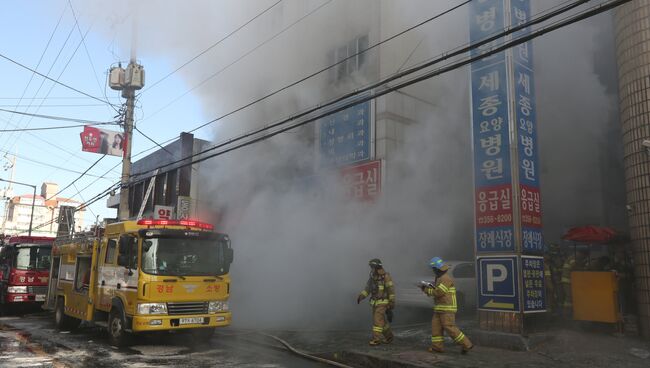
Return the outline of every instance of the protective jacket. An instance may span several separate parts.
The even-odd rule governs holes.
[[[456,291],[453,280],[450,276],[446,273],[436,278],[434,283],[435,287],[428,287],[424,290],[427,295],[434,297],[434,311],[440,313],[457,313],[457,306]]]
[[[387,305],[395,302],[395,296],[394,285],[390,274],[381,269],[376,272],[372,273],[367,282],[364,290],[360,293],[364,298],[370,296],[370,303],[372,306]]]

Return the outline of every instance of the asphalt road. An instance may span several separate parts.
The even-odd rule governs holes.
[[[284,367],[324,367],[324,365],[313,362],[289,353],[272,340],[249,334],[243,334],[227,329],[223,329],[209,341],[195,343],[187,334],[166,334],[162,336],[139,336],[129,348],[115,349],[108,344],[106,333],[99,327],[82,326],[75,333],[56,331],[51,313],[36,313],[22,316],[0,317],[0,367],[189,367],[263,367],[267,368]]]

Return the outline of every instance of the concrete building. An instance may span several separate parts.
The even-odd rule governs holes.
[[[650,143],[650,71],[650,0],[637,0],[616,9],[616,33],[620,110],[623,133],[625,174],[630,232],[633,248],[636,295],[642,333],[646,338],[650,338]]]
[[[199,190],[200,181],[195,178],[200,167],[200,163],[184,167],[180,167],[186,160],[167,167],[162,168],[155,178],[154,186],[143,209],[142,218],[161,217],[153,210],[158,209],[162,211],[167,210],[171,212],[162,216],[195,218],[200,209]],[[176,161],[205,149],[210,143],[204,140],[193,138],[193,134],[181,133],[179,139],[156,151],[132,163],[132,183],[129,188],[129,205],[131,218],[136,218],[145,198],[152,179],[142,180],[149,177],[157,167]],[[107,199],[107,207],[117,209],[119,205],[119,192]]]
[[[56,236],[57,228],[57,221],[60,206],[77,206],[82,203],[71,199],[60,197],[53,197],[59,190],[57,183],[43,183],[41,186],[41,194],[37,195],[34,204],[34,211],[32,227],[32,235],[37,236]],[[6,217],[3,223],[4,234],[9,235],[25,235],[28,233],[32,210],[33,194],[25,194],[12,197],[7,204]],[[75,230],[79,231],[84,228],[84,221],[85,209],[75,212]]]

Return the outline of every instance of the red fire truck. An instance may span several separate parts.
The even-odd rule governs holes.
[[[0,242],[0,313],[22,310],[26,308],[41,305],[45,300],[48,289],[48,281],[51,259],[51,250],[54,238],[48,237],[26,236],[14,236]]]

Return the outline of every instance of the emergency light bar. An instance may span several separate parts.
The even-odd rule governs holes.
[[[165,220],[145,219],[141,219],[137,221],[137,225],[154,226],[179,226],[194,227],[198,227],[204,230],[213,230],[214,226],[211,224],[197,221],[193,220]]]

